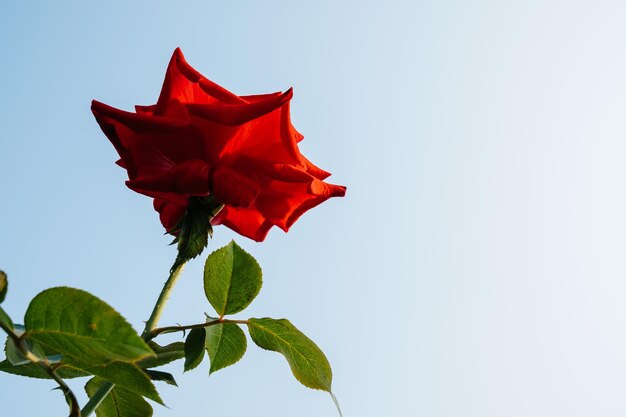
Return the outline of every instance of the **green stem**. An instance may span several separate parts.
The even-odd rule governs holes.
[[[141,336],[145,341],[151,340],[151,333],[156,327],[161,316],[166,303],[174,286],[181,274],[184,268],[186,262],[179,265],[171,271],[170,275],[165,283],[157,300],[150,316],[146,323],[144,330]],[[115,384],[105,381],[82,409],[81,413],[82,417],[86,417],[92,414],[111,391]]]
[[[150,334],[155,327],[156,327],[161,316],[165,305],[173,288],[184,268],[185,264],[184,262],[173,269],[160,294],[156,302],[152,312],[146,324],[143,332],[141,336],[144,340],[148,341],[150,338]]]

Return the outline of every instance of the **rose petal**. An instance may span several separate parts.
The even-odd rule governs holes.
[[[253,208],[238,208],[226,206],[211,223],[215,225],[223,225],[231,229],[237,233],[259,242],[263,241],[267,235],[273,224],[265,219],[258,211]]]
[[[220,202],[231,207],[246,208],[252,206],[260,191],[260,184],[254,175],[250,176],[225,166],[217,168],[212,174],[211,179],[211,194]]]
[[[238,104],[198,104],[192,103],[186,105],[188,111],[193,114],[213,122],[230,126],[237,126],[251,121],[279,108],[290,100],[293,95],[292,88],[279,96],[273,96],[261,101],[256,101],[252,103]]]
[[[198,160],[186,161],[173,167],[169,171],[155,175],[139,177],[126,182],[127,186],[136,191],[144,194],[152,192],[168,193],[172,193],[190,196],[205,196],[209,194],[209,167],[204,161]]]
[[[240,98],[244,100],[249,103],[260,101],[263,101],[267,99],[272,98],[279,96],[283,94],[282,92],[275,92],[273,93],[261,94],[240,96]]]
[[[172,101],[176,100],[182,103],[201,103],[208,104],[212,103],[216,104],[220,103],[229,104],[244,103],[246,102],[239,97],[204,77],[187,63],[179,47],[177,48],[171,58],[161,92],[154,111],[154,115],[164,115],[168,113],[168,108]]]
[[[169,201],[156,198],[153,204],[155,209],[159,214],[160,220],[162,224],[168,232],[175,228],[185,213],[188,202],[188,198],[184,204],[179,204],[173,203]]]
[[[264,184],[263,191],[256,200],[255,206],[263,216],[271,222],[285,231],[288,231],[292,224],[305,212],[332,197],[345,195],[345,187],[325,183],[316,179],[307,184],[283,183],[273,180],[271,184]]]

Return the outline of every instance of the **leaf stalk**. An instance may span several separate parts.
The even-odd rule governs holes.
[[[208,327],[219,324],[231,323],[240,324],[248,324],[248,320],[235,320],[225,319],[219,318],[221,319],[217,319],[203,323],[193,324],[189,325],[171,326],[164,327],[160,328],[156,328],[151,331],[150,339],[154,338],[161,334],[173,333],[176,332]]]

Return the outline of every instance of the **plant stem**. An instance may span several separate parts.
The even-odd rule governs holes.
[[[165,283],[157,300],[150,316],[146,323],[144,330],[141,336],[146,342],[150,340],[152,331],[155,329],[161,316],[166,303],[174,286],[181,274],[186,262],[179,265],[171,271],[170,275]],[[115,385],[111,382],[105,381],[82,409],[82,417],[86,417],[93,413],[111,391]]]
[[[220,319],[216,319],[208,322],[189,325],[177,326],[171,326],[159,328],[154,328],[151,332],[150,339],[154,338],[160,334],[170,333],[200,328],[204,328],[219,324],[233,323],[238,324],[248,324],[248,320],[242,320]]]
[[[157,325],[166,303],[174,286],[183,270],[186,263],[183,263],[173,269],[160,294],[156,302],[152,312],[146,324],[141,337],[147,342],[150,338],[150,334]]]

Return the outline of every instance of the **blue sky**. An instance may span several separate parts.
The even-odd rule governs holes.
[[[0,190],[0,267],[10,275],[10,293],[3,307],[15,318],[22,317],[30,299],[46,287],[64,285],[86,289],[113,305],[139,330],[147,317],[175,254],[148,199],[127,189],[112,146],[100,131],[88,108],[93,98],[123,109],[156,101],[170,54],[180,45],[190,63],[209,78],[240,95],[293,89],[292,122],[306,136],[300,148],[313,162],[333,173],[332,181],[349,187],[345,198],[331,200],[303,216],[287,235],[275,229],[261,245],[219,227],[209,249],[219,247],[233,238],[259,260],[264,271],[264,288],[247,312],[252,316],[286,317],[320,345],[334,368],[334,388],[346,416],[622,416],[626,411],[626,261],[626,188],[626,118],[625,4],[617,1],[437,2],[404,1],[270,2],[163,1],[57,2],[8,2],[0,7],[0,123]],[[155,416],[210,415],[335,416],[329,396],[298,385],[280,356],[251,346],[240,363],[208,377],[208,363],[188,374],[173,366],[180,388],[160,387],[168,408],[155,406]],[[51,384],[2,374],[0,402],[21,415],[65,415],[66,406]],[[201,259],[189,264],[161,323],[196,322],[211,310],[202,293]],[[81,380],[71,385],[84,397]]]

